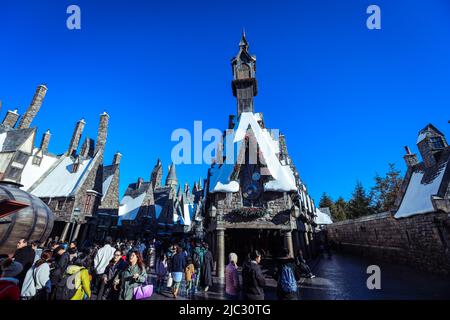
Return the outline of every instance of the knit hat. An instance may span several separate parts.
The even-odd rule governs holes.
[[[7,258],[0,261],[2,278],[3,277],[11,277],[13,278],[20,274],[23,269],[23,267],[21,263],[14,261],[11,259]]]

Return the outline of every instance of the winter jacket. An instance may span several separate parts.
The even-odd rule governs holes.
[[[239,294],[240,288],[237,266],[231,263],[230,263],[226,266],[225,273],[225,289],[226,293],[232,296],[236,296]]]
[[[144,284],[147,278],[147,274],[144,267],[141,269],[136,263],[134,266],[130,265],[126,268],[124,272],[122,272],[121,286],[121,290],[119,300],[132,300],[134,293],[134,288],[138,287]],[[137,273],[140,276],[136,279],[133,278],[133,275]]]
[[[14,255],[14,261],[18,262],[22,264],[23,268],[21,272],[17,277],[18,278],[20,283],[23,283],[23,281],[28,270],[30,269],[34,262],[35,256],[35,251],[30,244],[27,246],[16,250],[16,251]]]
[[[108,244],[106,244],[106,245],[99,249],[96,254],[94,260],[94,266],[96,274],[100,275],[104,273],[105,269],[106,268],[113,257],[116,250],[116,249]]]
[[[6,277],[2,277],[4,278],[0,278],[0,300],[19,300],[20,298],[20,290],[19,285],[18,287],[19,282],[16,278]]]
[[[77,288],[77,290],[75,294],[71,299],[72,300],[84,300],[86,294],[87,298],[91,297],[90,278],[89,273],[87,269],[83,267],[75,265],[69,265],[67,269],[66,273],[70,275],[73,275],[78,272],[78,276],[75,277],[75,288]]]
[[[163,277],[165,276],[167,272],[168,266],[167,259],[166,261],[158,260],[156,264],[155,271],[157,276]]]
[[[182,253],[178,253],[173,256],[172,261],[171,268],[171,272],[183,272],[185,271],[186,263],[185,255]]]
[[[29,298],[35,296],[37,291],[43,288],[47,289],[46,290],[50,288],[50,267],[48,263],[42,263],[38,268],[33,267],[29,269],[25,277],[21,292],[21,296]]]
[[[263,274],[259,265],[256,262],[252,261],[250,262],[246,262],[243,267],[242,273],[243,281],[243,289],[245,296],[246,300],[264,300],[264,291],[263,287],[265,286],[265,278]]]
[[[61,279],[69,264],[69,254],[65,251],[61,256],[57,256],[52,266],[53,268],[50,273],[50,279],[52,286],[56,285]]]
[[[300,271],[296,264],[294,259],[290,258],[282,258],[278,259],[276,269],[275,267],[274,277],[277,281],[277,295],[278,299],[283,300],[296,300],[298,297],[297,292],[285,292],[282,288],[281,282],[281,278],[282,270],[283,266],[286,266],[291,269],[294,275],[296,282],[300,280]]]

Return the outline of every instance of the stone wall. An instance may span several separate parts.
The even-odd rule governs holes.
[[[328,240],[333,242],[339,250],[369,256],[379,260],[385,260],[391,262],[409,265],[415,268],[431,272],[450,275],[450,217],[444,213],[434,213],[414,216],[400,219],[396,219],[389,213],[384,213],[353,220],[342,221],[326,227]]]

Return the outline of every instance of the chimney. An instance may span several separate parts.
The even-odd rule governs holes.
[[[2,123],[5,126],[10,128],[14,128],[17,122],[19,117],[18,111],[16,108],[14,111],[8,110]]]
[[[84,119],[80,119],[77,123],[75,127],[67,153],[69,156],[75,154],[78,148],[82,134],[84,129],[85,123]]]
[[[416,154],[412,154],[408,146],[405,146],[406,156],[405,154],[404,159],[408,168],[411,168],[417,165],[419,162]]]
[[[108,127],[109,119],[109,115],[105,112],[103,112],[100,116],[100,121],[99,125],[97,138],[95,152],[96,154],[99,150],[103,151],[106,143]]]
[[[83,158],[87,159],[88,158],[92,158],[94,155],[94,145],[95,143],[93,139],[87,138],[86,138],[83,143],[80,154]]]
[[[42,84],[37,87],[37,88],[34,95],[29,107],[28,108],[26,112],[22,117],[18,127],[19,129],[28,128],[38,112],[42,104],[42,103],[47,91],[47,87]]]
[[[43,154],[46,154],[48,151],[48,147],[51,135],[50,131],[48,130],[43,134],[40,147],[40,152],[41,150]]]
[[[143,178],[139,177],[136,184],[136,190],[137,190],[141,187],[144,182]]]
[[[113,157],[113,163],[111,164],[115,165],[119,165],[122,157],[122,154],[120,152],[116,152],[116,153]]]

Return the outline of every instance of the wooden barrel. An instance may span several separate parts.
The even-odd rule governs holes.
[[[20,185],[8,182],[0,182],[0,201],[6,199],[18,201],[28,205],[28,207],[22,209],[3,218],[0,218],[0,254],[10,254],[15,252],[17,242],[23,238],[31,241],[38,240],[44,243],[50,234],[53,227],[55,216],[48,206],[37,197],[30,194],[20,189]]]

